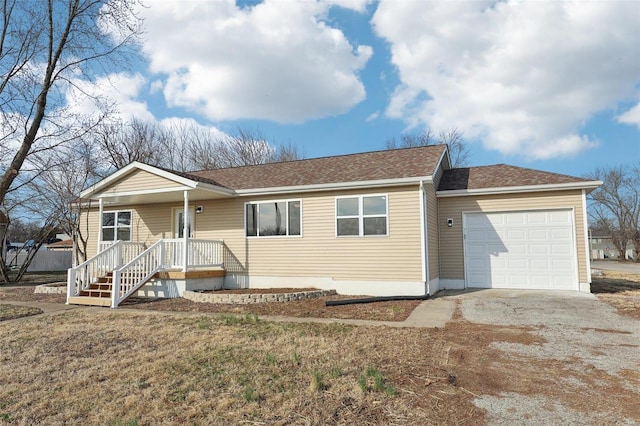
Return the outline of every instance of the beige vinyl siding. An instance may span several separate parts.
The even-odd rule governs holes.
[[[137,170],[117,181],[101,192],[107,195],[124,192],[154,190],[173,187],[179,187],[180,185],[170,180],[142,170]]]
[[[402,281],[421,281],[419,191],[418,185],[412,187],[381,189],[362,191],[342,191],[308,194],[300,196],[259,198],[244,201],[261,201],[269,199],[302,199],[302,210],[303,224],[301,237],[261,237],[247,239],[250,275],[265,276],[284,276],[331,277],[337,279],[356,279]],[[349,237],[335,237],[335,196],[388,194],[389,236]]]
[[[332,277],[336,279],[356,279],[402,281],[420,281],[422,272],[420,239],[419,189],[417,185],[409,187],[354,191],[337,191],[317,193],[295,194],[288,196],[236,197],[222,200],[192,201],[191,206],[203,206],[203,212],[195,215],[194,238],[205,239],[223,239],[244,270],[255,276],[279,276]],[[350,237],[335,237],[335,197],[341,195],[388,194],[388,236]],[[245,202],[302,199],[302,236],[282,237],[245,237],[244,218]],[[183,205],[177,203],[122,206],[104,211],[132,209],[132,239],[149,245],[162,238],[173,238],[173,212]],[[98,209],[91,212],[90,221],[92,225],[89,246],[90,256],[95,255],[98,232]]]
[[[574,209],[575,231],[575,236],[577,251],[577,259],[580,282],[587,282],[587,276],[584,231],[583,226],[585,213],[582,207],[582,194],[580,190],[541,192],[532,193],[474,196],[444,197],[438,199],[440,220],[438,225],[440,245],[440,278],[449,279],[464,279],[463,239],[462,230],[462,212],[496,212],[520,210],[562,209],[570,208]],[[453,218],[454,222],[453,227],[449,228],[446,223],[446,218]]]
[[[426,185],[425,188],[426,192],[427,212],[427,227],[428,249],[429,273],[429,279],[431,280],[439,277],[439,245],[438,212],[438,201],[436,197],[434,185]]]

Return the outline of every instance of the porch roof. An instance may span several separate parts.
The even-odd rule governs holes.
[[[79,194],[81,199],[102,199],[105,205],[118,205],[180,202],[184,201],[184,191],[189,191],[189,201],[195,201],[209,199],[230,197],[234,194],[233,190],[225,187],[210,179],[172,171],[138,162],[133,162]],[[128,179],[132,180],[127,184],[123,184]],[[140,178],[140,173],[144,173],[144,177]],[[133,180],[138,176],[137,181]]]

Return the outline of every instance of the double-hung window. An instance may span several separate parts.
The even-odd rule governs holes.
[[[285,201],[271,201],[246,203],[245,207],[246,229],[246,236],[253,237],[278,236],[301,236],[301,200],[287,200]]]
[[[129,210],[125,211],[102,212],[102,241],[115,241],[119,240],[126,241],[131,241],[131,224],[132,212]]]
[[[336,199],[336,236],[384,236],[388,235],[388,198],[386,194],[384,195],[369,195],[338,197]]]

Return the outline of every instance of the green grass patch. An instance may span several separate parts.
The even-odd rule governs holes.
[[[358,384],[360,388],[364,393],[373,392],[380,392],[384,393],[388,396],[396,396],[398,392],[394,386],[387,383],[381,371],[373,366],[368,366],[358,379]]]

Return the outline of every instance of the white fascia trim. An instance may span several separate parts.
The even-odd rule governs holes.
[[[442,154],[436,165],[436,166],[434,170],[434,174],[438,172],[437,171],[440,167],[442,162],[446,155],[448,162],[449,168],[451,168],[451,162],[448,150],[448,147],[445,143],[445,149]]]
[[[594,189],[603,184],[603,181],[591,181],[587,182],[578,182],[559,184],[551,184],[524,186],[502,187],[462,190],[437,191],[435,195],[439,198],[461,196],[484,195],[490,195],[510,193],[535,192],[545,191],[579,189],[583,190],[588,189]]]
[[[97,196],[96,199],[105,199],[130,196],[135,196],[142,195],[163,193],[176,192],[181,192],[186,190],[190,190],[192,188],[178,187],[170,187],[166,188],[161,188],[145,190],[134,191],[130,191],[114,193],[102,194]]]
[[[291,193],[329,191],[338,189],[342,190],[396,186],[401,186],[411,184],[419,184],[421,181],[426,182],[432,182],[432,176],[426,176],[424,177],[417,177],[389,179],[349,182],[342,182],[326,184],[319,184],[263,188],[236,190],[234,193],[240,196],[261,195],[269,195]]]

